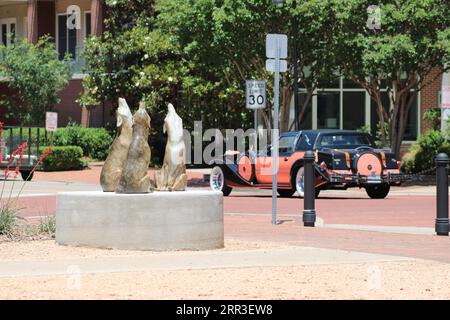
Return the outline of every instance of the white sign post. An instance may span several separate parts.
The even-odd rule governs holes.
[[[254,130],[255,128],[253,149],[255,153],[258,151],[257,144],[257,115],[258,109],[264,109],[266,106],[266,82],[258,80],[246,80],[246,108],[249,109],[254,110]]]
[[[279,34],[268,34],[266,38],[266,57],[269,58],[266,62],[266,70],[270,72],[274,72],[274,105],[273,118],[272,141],[272,163],[273,167],[272,182],[272,224],[276,225],[277,223],[276,215],[277,209],[277,186],[279,147],[279,130],[278,126],[279,110],[279,90],[280,72],[287,72],[287,64],[285,60],[279,60],[287,58],[287,35]]]
[[[54,132],[57,130],[58,124],[58,114],[55,112],[46,112],[46,131],[53,132]]]

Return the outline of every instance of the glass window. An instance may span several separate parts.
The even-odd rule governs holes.
[[[370,138],[367,134],[329,134],[327,135],[323,135],[320,141],[320,147],[333,148],[352,148],[360,146],[372,146],[372,142]]]
[[[67,15],[59,15],[58,18],[58,49],[59,59],[63,59],[66,53],[68,53],[74,58],[76,57],[77,37],[77,31],[75,28],[71,29],[67,29]]]
[[[284,153],[293,151],[293,149],[297,136],[293,135],[291,136],[284,136],[280,137],[279,144],[279,152]]]
[[[300,122],[299,128],[300,130],[305,129],[311,129],[312,127],[312,96],[304,112]],[[300,108],[302,107],[305,101],[306,97],[306,93],[300,93],[299,96],[299,104]]]
[[[2,24],[1,35],[2,39],[2,43],[5,47],[7,44],[7,26],[6,24]]]
[[[407,123],[405,130],[404,140],[416,140],[418,135],[418,100],[417,95],[415,99],[412,103],[409,113]]]
[[[317,125],[319,129],[323,129],[327,128],[334,129],[340,129],[340,92],[319,92],[317,98]]]
[[[10,26],[10,31],[11,43],[14,43],[15,41],[16,27],[15,23],[11,23]]]
[[[301,151],[308,150],[313,150],[315,136],[304,133],[303,133],[297,144],[297,150],[303,150]]]
[[[355,130],[364,126],[365,122],[365,92],[343,92],[343,129]]]
[[[91,13],[86,13],[85,16],[85,28],[86,36],[89,36],[91,33]]]
[[[418,113],[418,101],[417,96],[411,106],[405,130],[404,140],[416,140],[418,133],[418,119],[417,121]],[[378,115],[376,111],[376,103],[372,98],[371,103],[371,133],[375,136],[379,119]],[[390,104],[390,100],[387,92],[382,92],[381,99],[385,110],[389,111]]]

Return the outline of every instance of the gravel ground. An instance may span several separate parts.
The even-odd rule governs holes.
[[[432,299],[450,299],[450,293],[450,268],[445,264],[429,262],[390,262],[373,265],[363,264],[343,265],[228,269],[210,270],[191,270],[167,272],[136,272],[45,277],[13,278],[0,278],[0,299]]]
[[[121,250],[101,249],[78,247],[65,246],[59,245],[53,240],[43,240],[39,241],[0,241],[0,261],[25,261],[48,260],[52,260],[72,258],[95,257],[120,256],[129,255],[136,256],[162,254],[168,252],[133,251]],[[266,249],[283,247],[283,245],[267,242],[257,242],[234,240],[225,240],[225,249],[213,250],[217,251],[246,250],[253,249]],[[181,254],[189,254],[189,251],[182,251]]]
[[[233,268],[201,270],[161,271],[109,273],[55,276],[0,278],[0,299],[450,299],[450,268],[448,264],[428,261],[410,261],[406,262],[384,262],[373,264],[351,264],[310,266]],[[50,260],[89,257],[158,254],[158,253],[68,247],[56,245],[53,240],[40,241],[0,242],[0,261],[17,261]],[[282,245],[263,242],[259,243],[234,240],[226,240],[226,250],[238,250],[280,248]],[[181,254],[190,254],[185,251]]]

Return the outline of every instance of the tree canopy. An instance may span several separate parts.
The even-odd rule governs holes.
[[[85,91],[81,100],[84,105],[90,106],[106,100],[116,101],[118,96],[125,96],[135,107],[139,99],[144,99],[151,113],[159,120],[165,112],[167,103],[172,102],[185,120],[186,127],[192,130],[194,121],[202,119],[204,127],[229,128],[246,128],[251,126],[251,113],[245,109],[245,79],[267,80],[269,105],[263,113],[266,128],[271,126],[271,107],[273,75],[265,71],[265,38],[268,33],[281,33],[289,35],[288,65],[290,70],[281,76],[281,90],[280,127],[282,131],[289,130],[289,113],[293,92],[292,71],[295,60],[293,53],[293,38],[298,38],[298,61],[301,87],[306,94],[300,113],[300,118],[320,84],[341,76],[351,79],[367,90],[375,102],[382,129],[382,142],[387,145],[391,142],[394,151],[398,154],[411,106],[419,91],[429,83],[432,70],[444,71],[444,64],[449,62],[450,16],[448,0],[375,1],[381,11],[381,29],[368,27],[368,7],[375,3],[368,0],[301,0],[295,8],[292,1],[277,6],[270,0],[106,0],[107,10],[106,30],[101,38],[91,37],[87,43],[85,50],[89,76],[84,80]],[[380,93],[386,88],[390,98],[389,106],[383,104]]]
[[[419,91],[428,85],[445,71],[445,63],[450,69],[450,6],[448,0],[377,1],[381,13],[380,28],[368,28],[367,23],[368,18],[367,9],[374,2],[367,0],[349,0],[347,1],[336,1],[336,10],[338,17],[336,32],[338,36],[338,50],[339,64],[344,75],[353,80],[367,90],[377,105],[377,112],[380,122],[382,141],[384,145],[390,145],[395,153],[399,155],[409,113]],[[382,105],[381,92],[384,88],[388,92],[390,101],[389,105]]]
[[[53,110],[53,106],[59,102],[58,93],[67,85],[71,75],[71,67],[67,60],[60,61],[55,53],[55,47],[50,38],[44,36],[35,46],[26,40],[18,40],[13,44],[6,46],[0,46],[0,53],[3,58],[0,64],[0,75],[11,90],[6,94],[0,95],[0,106],[6,108],[7,112],[5,116],[13,119],[23,125],[42,125],[45,118],[45,112]]]

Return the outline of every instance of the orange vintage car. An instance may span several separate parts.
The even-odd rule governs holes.
[[[315,191],[317,197],[321,190],[332,189],[345,190],[352,187],[364,188],[370,198],[377,199],[385,198],[389,193],[391,185],[397,185],[401,183],[400,162],[396,160],[390,149],[380,149],[376,147],[372,136],[364,132],[325,129],[323,130],[308,130],[282,133],[279,142],[278,176],[277,181],[278,187],[277,191],[280,197],[292,197],[296,191],[301,198],[304,194],[304,178],[303,159],[304,153],[308,150],[313,150],[316,156],[315,169],[316,182]],[[255,153],[250,150],[244,153],[239,153],[235,151],[227,151],[222,159],[215,159],[210,177],[210,185],[213,190],[221,190],[225,196],[229,196],[233,188],[249,188],[272,189],[272,166],[271,148],[270,146],[265,150]]]

